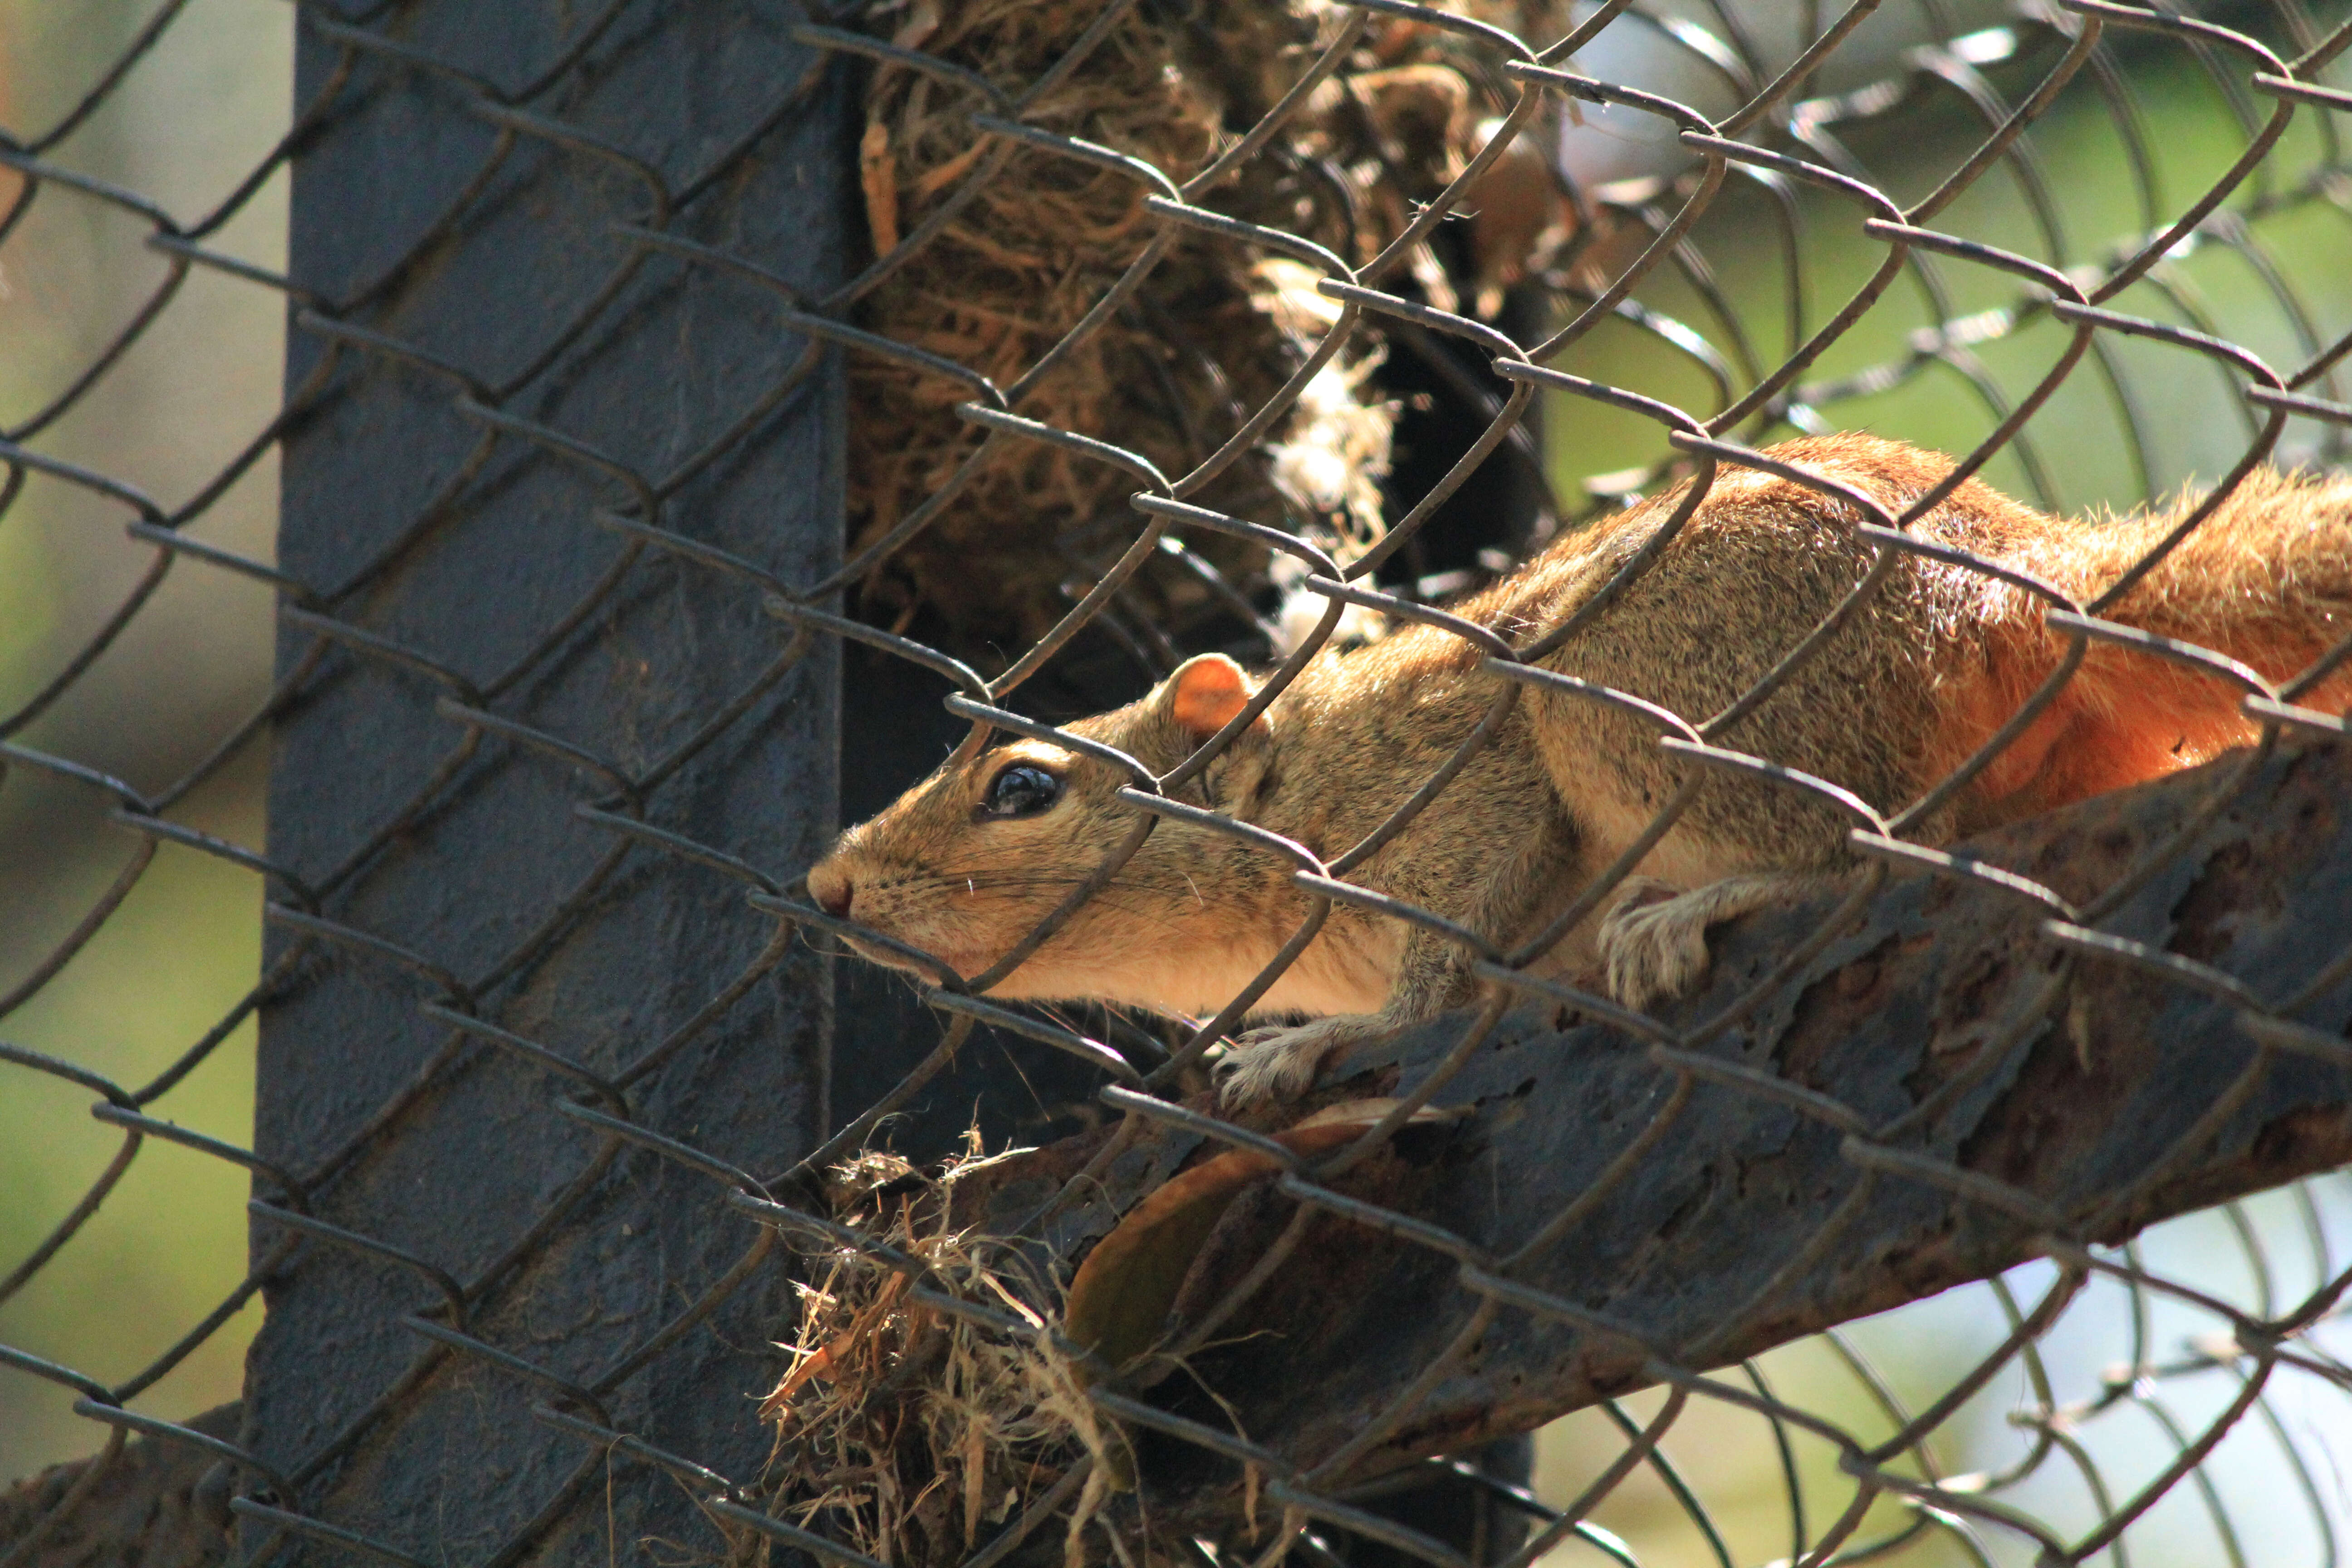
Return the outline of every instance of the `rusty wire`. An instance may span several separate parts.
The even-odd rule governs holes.
[[[666,1474],[698,1495],[716,1517],[820,1558],[870,1568],[856,1553],[772,1517],[748,1478],[728,1478],[615,1427],[606,1400],[771,1253],[766,1235],[723,1280],[597,1376],[572,1382],[468,1327],[515,1258],[547,1244],[625,1146],[647,1150],[713,1178],[712,1200],[850,1247],[866,1244],[800,1208],[802,1178],[853,1149],[984,1018],[989,978],[933,963],[935,998],[953,1020],[945,1043],[886,1100],[781,1177],[761,1181],[644,1121],[633,1092],[782,961],[801,934],[841,924],[803,901],[799,866],[758,866],[656,825],[648,804],[820,639],[850,637],[947,675],[977,728],[1033,725],[1005,708],[1008,694],[1082,627],[1110,628],[1139,658],[1164,669],[1181,629],[1139,626],[1116,578],[1139,563],[1214,578],[1223,604],[1265,609],[1264,584],[1226,581],[1197,555],[1161,549],[1189,528],[1247,533],[1265,521],[1207,514],[1187,503],[1240,448],[1166,478],[1115,429],[1060,431],[1020,414],[1022,383],[1004,389],[949,364],[979,395],[960,414],[993,439],[1057,443],[1145,480],[1132,530],[1082,587],[1066,624],[992,679],[947,652],[846,617],[828,607],[866,559],[815,581],[791,582],[694,540],[664,505],[818,366],[828,343],[848,355],[897,353],[924,362],[856,330],[858,300],[916,247],[936,241],[921,229],[824,299],[803,299],[753,257],[709,247],[669,226],[719,184],[762,135],[803,110],[835,57],[887,52],[845,16],[812,19],[794,33],[814,62],[728,148],[681,172],[655,166],[568,127],[546,106],[632,0],[612,0],[554,56],[501,85],[413,50],[382,26],[397,6],[349,14],[305,0],[300,21],[341,51],[343,66],[299,110],[292,130],[215,212],[184,220],[149,198],[76,175],[50,150],[120,88],[131,66],[173,27],[194,26],[170,3],[62,122],[0,140],[0,165],[19,176],[12,210],[0,217],[0,252],[36,195],[111,207],[145,226],[147,245],[169,262],[148,301],[47,405],[0,433],[0,523],[34,478],[81,488],[121,506],[152,564],[99,630],[0,728],[0,767],[44,771],[99,793],[141,841],[126,869],[29,973],[8,977],[0,1026],[86,946],[135,886],[160,845],[205,852],[268,879],[270,919],[287,939],[251,992],[149,1084],[115,1084],[71,1061],[0,1043],[0,1069],[45,1075],[93,1091],[94,1115],[121,1130],[120,1155],[28,1258],[7,1262],[0,1300],[23,1288],[76,1235],[135,1160],[144,1141],[171,1140],[251,1170],[263,1222],[245,1280],[150,1366],[114,1384],[1,1344],[0,1367],[63,1385],[118,1447],[126,1433],[163,1436],[235,1460],[247,1520],[269,1527],[262,1554],[299,1537],[329,1553],[418,1561],[415,1543],[364,1537],[310,1510],[306,1490],[380,1426],[452,1355],[474,1357],[536,1384],[550,1443],[585,1439],[593,1452],[497,1561],[511,1561],[617,1456]],[[1736,27],[1738,7],[1716,7],[1713,26],[1617,1],[1587,9],[1559,37],[1518,40],[1491,26],[1408,0],[1342,0],[1350,45],[1368,18],[1404,18],[1464,35],[1517,96],[1513,125],[1571,102],[1621,105],[1673,121],[1690,158],[1684,173],[1577,194],[1586,208],[1650,237],[1607,277],[1579,276],[1566,261],[1546,280],[1557,310],[1539,342],[1523,342],[1412,297],[1402,265],[1412,242],[1445,221],[1480,172],[1477,163],[1370,264],[1352,269],[1323,252],[1328,293],[1346,306],[1323,349],[1387,323],[1477,344],[1503,385],[1469,454],[1434,490],[1412,500],[1387,544],[1324,580],[1335,606],[1343,599],[1430,620],[1420,599],[1377,584],[1378,567],[1477,468],[1545,390],[1645,413],[1670,426],[1670,450],[1558,520],[1570,527],[1619,496],[1654,490],[1674,473],[1763,467],[1755,448],[1774,430],[1832,428],[1840,405],[1944,374],[1989,412],[1993,429],[1962,460],[1971,469],[2003,456],[2049,505],[2057,489],[2026,421],[2063,383],[2092,378],[2120,407],[2124,446],[2144,494],[2163,467],[2143,407],[2156,394],[2136,385],[2115,345],[2137,335],[2240,371],[2248,437],[2241,474],[2285,441],[2323,461],[2341,455],[2352,416],[2335,377],[2352,338],[2322,339],[2314,323],[2342,317],[2347,250],[2322,258],[2324,302],[2290,277],[2263,237],[2264,225],[2310,212],[2343,218],[2352,164],[2336,143],[2349,97],[2321,79],[2352,23],[2325,32],[2292,0],[2205,19],[2110,0],[2023,0],[1991,30],[1957,38],[1937,7],[1921,4],[1936,40],[1894,65],[1884,87],[1815,97],[1811,86],[1874,5],[1814,17],[1815,42],[1776,77]],[[1828,1352],[1843,1360],[1897,1434],[1874,1443],[1775,1394],[1754,1366],[1745,1379],[1706,1373],[1706,1346],[1651,1348],[1664,1404],[1641,1417],[1613,1405],[1620,1459],[1584,1495],[1540,1500],[1507,1490],[1539,1523],[1512,1568],[1555,1546],[1632,1562],[1586,1521],[1613,1488],[1647,1466],[1728,1565],[1701,1486],[1674,1477],[1659,1444],[1698,1403],[1721,1402],[1831,1443],[1853,1489],[1839,1508],[1811,1510],[1788,1468],[1793,1556],[1808,1562],[1884,1560],[1916,1547],[1987,1563],[2025,1551],[2073,1563],[2113,1551],[2116,1563],[2150,1509],[2176,1490],[2200,1500],[2226,1552],[2241,1557],[2249,1507],[2301,1509],[2333,1562],[2336,1529],[2319,1464],[2277,1411],[2269,1384],[2294,1377],[2345,1384],[2343,1369],[2318,1341],[2351,1274],[2327,1228],[2328,1196],[2317,1183],[2297,1190],[2311,1241],[2310,1268],[2284,1265],[2238,1209],[2230,1212],[2261,1301],[2254,1310],[2219,1307],[2198,1285],[2147,1268],[2137,1247],[2089,1247],[2062,1225],[2051,1239],[2052,1265],[1981,1286],[2009,1326],[1998,1352],[1923,1414],[1913,1411],[1846,1339],[1832,1333]],[[526,142],[603,162],[636,180],[645,201],[620,229],[630,247],[613,280],[555,339],[502,372],[439,363],[368,322],[407,268],[462,217],[488,183],[488,167],[377,279],[343,300],[302,296],[287,279],[208,248],[207,240],[317,134],[330,134],[338,93],[355,61],[437,74],[501,130],[492,165]],[[795,366],[728,433],[667,472],[642,472],[583,450],[509,405],[570,345],[600,330],[621,285],[652,256],[731,270],[773,293],[778,321],[806,342]],[[411,1323],[423,1342],[409,1368],[357,1418],[282,1473],[216,1437],[128,1409],[309,1244],[363,1251],[408,1268],[430,1304]],[[450,509],[500,439],[520,439],[616,481],[626,498],[595,521],[628,542],[616,564],[505,669],[472,678],[357,624],[348,609]],[[183,535],[307,408],[342,356],[400,361],[446,384],[480,440],[393,542],[345,581],[312,584]],[[429,1090],[459,1046],[480,1041],[553,1076],[547,1110],[595,1129],[600,1150],[481,1279],[458,1278],[333,1220],[337,1174]],[[328,345],[314,374],[217,478],[176,506],[47,454],[42,437],[167,310],[190,268],[212,267],[289,297],[296,328]],[[314,1169],[280,1169],[159,1115],[169,1096],[254,1011],[304,983],[305,964],[327,949],[419,976],[450,1047]],[[755,963],[686,1025],[616,1070],[599,1073],[501,1023],[492,999],[505,979],[563,941],[565,917],[603,888],[628,856],[679,856],[738,879],[745,920],[777,923]],[[774,661],[677,750],[634,772],[499,711],[570,628],[598,610],[646,551],[712,574],[765,603],[786,628]],[[532,748],[586,776],[599,796],[573,830],[606,840],[594,871],[506,952],[420,954],[350,922],[347,895],[375,872],[383,846],[428,818],[462,765],[491,736]],[[173,806],[264,735],[332,648],[439,687],[448,747],[425,784],[335,863],[300,870],[173,823]],[[278,594],[280,634],[294,651],[269,695],[181,779],[147,793],[13,738],[58,705],[175,570],[242,574]],[[1870,279],[1824,320],[1791,272],[1783,351],[1760,348],[1762,329],[1727,302],[1691,236],[1717,201],[1741,184],[1796,250],[1796,212],[1808,185],[1844,205],[1809,213]],[[2131,73],[2159,57],[2201,73],[2240,114],[2245,154],[2192,198],[2165,201]],[[2069,253],[2066,194],[2044,184],[2034,158],[2036,118],[2060,100],[2091,103],[2113,129],[2141,208],[2134,229]],[[1739,107],[1713,119],[1692,107],[1573,74],[1572,57],[1607,29],[1648,27],[1741,89]],[[1948,94],[1980,121],[1973,150],[1940,184],[1906,205],[1845,143]],[[2280,369],[2231,343],[2174,266],[2202,247],[2244,258],[2291,326],[2297,357]],[[2021,1377],[2028,1453],[1997,1474],[1939,1478],[1927,1443],[1964,1397],[1995,1376]],[[1698,364],[1714,377],[1717,405],[1702,416],[1550,366],[1602,326],[1633,331],[1654,358]],[[1286,1457],[1156,1414],[1106,1386],[1105,1408],[1218,1451],[1253,1458],[1298,1518],[1344,1525],[1365,1521],[1327,1482],[1345,1456]],[[2131,1302],[2134,1344],[2089,1401],[2067,1404],[2044,1360],[2078,1298],[2119,1289]],[[1888,363],[1809,382],[1809,370],[1899,280],[1918,288],[1936,324]],[[1593,1315],[1509,1278],[1515,1262],[1423,1226],[1410,1235],[1451,1256],[1482,1313],[1528,1311],[1587,1321]],[[1127,1117],[1201,1122],[1150,1093],[1166,1090],[1234,1019],[1213,1018],[1148,1075],[1114,1049],[1081,1041],[1127,1089],[1109,1102]],[[2005,171],[2037,237],[2035,255],[1936,226],[1995,170]],[[2163,1432],[2170,1457],[2150,1484],[2111,1482],[2079,1433],[2137,1410]],[[2203,1462],[2241,1422],[2274,1435],[2284,1480],[2273,1498],[2230,1498]],[[976,108],[972,137],[1030,149],[976,163],[972,180],[1023,178],[1024,158],[1101,153],[1055,133],[1018,126],[1021,101]],[[2071,346],[2022,397],[2011,397],[1980,356],[1988,347],[2052,319],[2072,327]],[[1852,1131],[1866,1167],[1951,1183],[1987,1202],[2032,1203],[1872,1141],[1885,1131],[1834,1101],[1805,1108]],[[1223,166],[1182,185],[1136,169],[1170,229],[1214,226]],[[1686,1085],[1729,1014],[1679,1033],[1656,1020],[1633,1020]],[[2220,1314],[2229,1331],[2182,1348],[2154,1342],[2157,1303]],[[1644,284],[1677,271],[1716,308],[1702,329],[1645,303]],[[2117,949],[2095,932],[2096,904],[2060,932],[2084,961],[2158,964],[2162,955]],[[2064,1529],[2008,1497],[2047,1498],[2051,1477],[2071,1473],[2094,1500]],[[1961,313],[1953,309],[1948,267],[1989,268],[2009,290],[2005,303]],[[2268,737],[2335,722],[2295,707],[2291,685],[2256,694]],[[2273,149],[2293,121],[2316,121],[2319,154],[2310,165],[2278,174]],[[1129,853],[1181,779],[1136,766],[1137,826]],[[1507,954],[1480,971],[1507,995],[1561,996],[1517,973],[1538,954]],[[2175,1392],[2199,1376],[2238,1379],[2238,1393],[2203,1415]],[[1909,1500],[1908,1523],[1881,1539],[1862,1532],[1880,1493]],[[2254,1026],[2292,1032],[2291,1006],[2232,992]],[[1114,0],[1056,68],[1073,70],[1133,0]],[[2169,301],[2186,326],[2138,316],[2118,303],[2135,287]],[[1526,664],[1530,650],[1469,627],[1491,668]],[[981,1568],[1011,1552],[1037,1519],[1027,1515],[968,1562]],[[1734,715],[1685,715],[1693,754]],[[1315,1172],[1289,1179],[1314,1204],[1348,1212]],[[1386,1539],[1454,1568],[1450,1548],[1391,1530]],[[2077,649],[2113,628],[2070,605]],[[1499,1004],[1464,1026],[1458,1063],[1499,1016]],[[1448,1068],[1408,1087],[1409,1104],[1443,1094]],[[2013,98],[1985,69],[2032,63]],[[1897,837],[1935,803],[1874,824]],[[1312,1530],[1289,1544],[1301,1554],[1325,1551]]]

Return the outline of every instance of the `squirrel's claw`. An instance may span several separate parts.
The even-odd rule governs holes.
[[[1624,1005],[1639,1010],[1678,997],[1705,980],[1711,962],[1706,941],[1706,918],[1694,905],[1693,896],[1653,878],[1635,876],[1622,882],[1599,927],[1597,941],[1609,994]]]
[[[1234,1110],[1266,1101],[1293,1099],[1307,1090],[1325,1063],[1373,1031],[1371,1018],[1339,1015],[1297,1026],[1274,1026],[1250,1030],[1234,1038],[1224,1057],[1215,1066],[1221,1107]]]
[[[1784,874],[1730,877],[1685,893],[1652,878],[1632,877],[1621,885],[1598,930],[1598,946],[1610,994],[1626,1006],[1640,1010],[1688,994],[1706,980],[1712,963],[1706,935],[1711,927],[1780,900],[1804,885],[1804,879]]]

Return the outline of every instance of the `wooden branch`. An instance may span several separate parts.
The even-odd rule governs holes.
[[[1858,920],[1747,1021],[1696,1046],[1709,1062],[1761,1071],[1858,1112],[1859,1140],[1827,1110],[1677,1069],[1644,1043],[1549,1007],[1512,1013],[1436,1099],[1468,1113],[1454,1125],[1410,1129],[1334,1185],[1433,1224],[1500,1258],[1523,1245],[1648,1133],[1625,1178],[1549,1246],[1506,1270],[1510,1279],[1586,1308],[1633,1337],[1508,1304],[1392,1430],[1344,1468],[1360,1479],[1425,1454],[1459,1451],[1655,1380],[1656,1362],[1710,1368],[2001,1269],[2077,1241],[2116,1242],[2167,1217],[2352,1161],[2352,1073],[2326,1057],[2352,1013],[2352,984],[2333,984],[2293,1016],[2323,1036],[2315,1055],[2258,1047],[2227,996],[2052,939],[2043,909],[2011,892],[1910,871],[1892,875]],[[2186,839],[2121,907],[2089,924],[2223,971],[2267,1004],[2296,994],[2352,943],[2352,766],[2328,748],[2286,745],[2266,759],[2236,756],[2156,785],[2100,799],[1968,847],[1969,853],[2084,901],[2187,827]],[[1451,1257],[1326,1210],[1272,1280],[1150,1398],[1311,1468],[1342,1448],[1448,1350],[1481,1305]],[[1714,985],[1668,1020],[1682,1029],[1716,1015],[1821,925],[1834,900],[1759,916],[1717,933]],[[1230,1518],[1238,1466],[1176,1440],[1147,1436],[1145,1516],[1171,1529]],[[1174,1316],[1196,1315],[1261,1259],[1296,1211],[1269,1180],[1229,1210],[1188,1277]],[[1463,1035],[1463,1015],[1423,1028],[1351,1069],[1321,1100],[1411,1089]],[[1055,1237],[1073,1252],[1140,1185],[1190,1154],[1198,1138],[1159,1131],[1120,1156],[1127,1179]],[[1091,1144],[1039,1151],[1037,1175],[1070,1166]],[[2235,779],[2225,807],[2200,826],[2192,816]]]

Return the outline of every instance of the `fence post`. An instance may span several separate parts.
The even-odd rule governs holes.
[[[837,359],[777,319],[795,295],[675,242],[710,247],[815,297],[844,276],[843,173],[852,166],[844,76],[792,38],[786,5],[435,8],[364,35],[304,9],[296,100],[310,137],[294,173],[291,275],[309,300],[290,338],[280,563],[310,591],[281,623],[279,679],[299,690],[279,716],[270,804],[270,855],[307,885],[278,896],[268,955],[288,975],[262,1016],[256,1196],[255,1258],[283,1255],[248,1370],[245,1441],[288,1485],[243,1506],[248,1552],[278,1529],[332,1542],[331,1526],[415,1559],[494,1564],[717,1542],[686,1492],[593,1437],[621,1429],[743,1481],[757,1477],[768,1436],[751,1414],[791,1306],[772,1238],[725,1204],[727,1168],[772,1177],[824,1129],[830,981],[824,963],[751,908],[723,857],[779,878],[803,867],[834,825],[838,773],[839,652],[767,608],[772,592],[818,583],[840,562],[844,414]],[[664,1152],[621,1122],[688,1147]]]

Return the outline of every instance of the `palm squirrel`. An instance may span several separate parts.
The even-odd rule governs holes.
[[[2044,600],[2012,581],[1903,550],[1875,593],[1769,697],[1710,741],[1842,784],[1884,814],[1918,799],[1990,739],[2060,663],[2072,639],[2043,624]],[[1634,841],[1695,764],[1660,746],[1658,726],[1613,704],[1532,685],[1485,747],[1404,830],[1349,870],[1348,880],[1444,916],[1502,950],[1538,931]],[[1118,766],[1057,745],[1000,733],[1000,743],[959,758],[843,838],[807,878],[816,904],[975,975],[1008,951],[1135,826]],[[1539,660],[1541,667],[1633,695],[1697,723],[1732,705],[1843,601],[1877,557],[1853,504],[1764,469],[1724,466],[1680,531],[1618,599]],[[1461,635],[1413,623],[1365,647],[1320,655],[1177,797],[1279,834],[1328,860],[1363,839],[1433,775],[1492,708],[1501,680]],[[1107,886],[993,989],[1001,998],[1111,1001],[1201,1016],[1234,997],[1297,930],[1311,904],[1283,856],[1228,834],[1163,819]],[[1683,993],[1706,973],[1706,928],[1852,868],[1851,817],[1817,795],[1764,778],[1705,766],[1685,810],[1609,902],[1566,933],[1538,973],[1566,973],[1636,1008]],[[2275,681],[2306,668],[2352,626],[2352,479],[2306,479],[2254,473],[2103,614],[2126,626],[2217,649]],[[2097,640],[2063,691],[1987,767],[1907,834],[1930,845],[2178,769],[2253,737],[2229,681]],[[1223,1064],[1229,1103],[1297,1091],[1335,1052],[1476,997],[1480,985],[1458,943],[1425,928],[1342,902],[1255,1012],[1320,1016],[1300,1027],[1253,1030]],[[2085,603],[2116,583],[2187,515],[2188,505],[2124,519],[2074,522],[2047,516],[1969,479],[1909,527],[1912,537],[1989,560]],[[1675,512],[1687,484],[1577,532],[1451,611],[1524,647],[1577,611]],[[1165,775],[1242,710],[1257,681],[1229,658],[1192,658],[1139,702],[1066,726]],[[1864,493],[1895,517],[1952,471],[1949,458],[1877,437],[1847,434],[1789,441],[1766,456]]]

